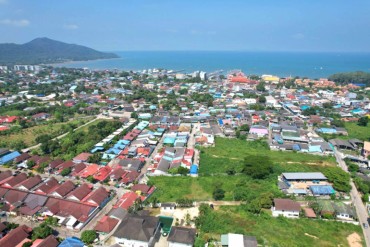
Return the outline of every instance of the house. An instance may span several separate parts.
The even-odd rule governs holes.
[[[27,153],[22,153],[22,154],[14,159],[14,161],[17,165],[18,164],[26,161],[30,158],[32,157]]]
[[[90,165],[89,165],[79,173],[79,176],[82,178],[86,178],[90,176],[92,176],[98,171],[99,167],[97,164],[92,164]]]
[[[32,243],[31,247],[57,247],[59,244],[58,240],[52,235],[50,235],[44,239],[38,239],[34,240],[33,245]]]
[[[88,162],[89,157],[93,155],[89,153],[82,153],[73,158],[73,162],[78,163],[84,162]]]
[[[58,187],[59,185],[58,181],[53,177],[51,177],[41,184],[38,188],[33,191],[37,194],[39,194],[46,195],[50,193]]]
[[[84,247],[85,245],[79,238],[75,237],[69,237],[67,238],[63,241],[62,241],[58,247]]]
[[[325,195],[330,195],[336,192],[332,187],[327,178],[320,172],[287,172],[289,173],[284,173],[278,178],[279,184],[280,189],[285,190],[285,192],[289,194],[304,195],[311,193],[316,196]]]
[[[17,175],[15,175],[11,177],[5,181],[2,182],[2,187],[8,188],[12,188],[19,184],[27,179],[27,175],[25,173],[21,173]]]
[[[27,242],[31,242],[30,236],[31,237],[32,228],[30,228],[25,225],[21,225],[14,229],[9,232],[6,236],[1,239],[0,240],[0,246],[3,247],[22,247],[23,244]]]
[[[132,192],[126,192],[113,207],[115,208],[119,207],[124,209],[127,210],[133,205],[138,198],[140,198],[136,193]]]
[[[36,186],[42,182],[42,178],[38,175],[35,176],[31,177],[30,177],[18,185],[16,187],[20,189],[21,190],[29,191]]]
[[[0,184],[4,183],[2,182],[8,180],[11,176],[12,178],[12,172],[9,170],[4,171],[0,172]]]
[[[221,235],[221,243],[222,247],[257,247],[257,242],[256,237],[252,236],[248,236],[240,234],[239,234],[227,233],[229,234],[225,234]]]
[[[13,151],[15,152],[6,152],[5,155],[0,156],[0,165],[2,165],[12,161],[16,158],[21,155],[18,151]]]
[[[366,158],[370,156],[370,142],[366,141],[364,142],[363,153],[364,157]]]
[[[63,198],[75,188],[75,184],[71,181],[69,180],[60,185],[49,195],[60,198]]]
[[[121,180],[123,175],[124,175],[126,171],[121,168],[117,167],[119,168],[115,168],[110,174],[109,177],[111,181],[117,181]]]
[[[93,215],[97,208],[93,206],[72,201],[58,198],[49,197],[45,205],[39,213],[43,216],[53,216],[59,219],[58,223],[64,225],[70,229],[80,229],[88,222],[89,218]]]
[[[119,221],[118,219],[112,218],[108,216],[103,216],[97,223],[94,229],[96,231],[102,233],[108,233],[112,231],[118,223]]]
[[[84,201],[95,206],[103,207],[108,201],[109,199],[109,193],[104,187],[100,187],[89,194],[85,200],[84,198]]]
[[[101,182],[102,182],[107,179],[112,170],[113,169],[109,166],[103,166],[105,167],[100,167],[98,171],[94,174],[93,178]]]
[[[81,162],[82,163],[77,163],[73,168],[72,174],[70,175],[75,176],[76,176],[83,170],[88,166],[85,163]]]
[[[36,121],[45,120],[49,118],[50,116],[50,114],[46,113],[39,113],[34,115],[33,114],[32,119]]]
[[[143,195],[147,195],[153,192],[153,187],[151,186],[149,186],[145,184],[136,184],[131,187],[131,191],[132,191],[138,194]]]
[[[272,208],[272,216],[275,217],[281,216],[289,218],[299,218],[300,206],[300,204],[290,199],[274,199],[274,205]]]
[[[22,205],[23,201],[26,197],[29,194],[26,192],[10,189],[12,190],[7,191],[4,197],[4,203],[5,201],[6,205],[4,205],[2,209],[11,213],[17,213],[12,211],[21,205]]]
[[[72,191],[66,198],[67,199],[75,201],[81,201],[92,191],[92,187],[85,183],[84,183]]]
[[[58,159],[51,161],[49,164],[49,169],[52,170],[53,170],[57,167],[63,163],[64,163],[64,161],[60,159]]]
[[[155,245],[156,239],[160,233],[160,225],[159,218],[151,216],[145,216],[131,215],[122,221],[113,235],[116,239],[116,243],[121,244],[125,246],[138,247],[152,247]]]
[[[46,202],[48,198],[48,197],[43,195],[33,194],[29,193],[23,202],[22,206],[19,209],[20,214],[29,216],[33,216],[36,213],[43,207]]]
[[[173,226],[175,227],[172,227],[169,235],[167,240],[169,244],[168,246],[171,247],[192,247],[194,244],[196,236],[196,229],[183,227]]]

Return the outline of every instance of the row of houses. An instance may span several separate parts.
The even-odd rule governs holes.
[[[5,171],[0,173],[0,197],[3,205],[2,210],[12,215],[22,215],[30,218],[35,217],[42,219],[49,216],[55,217],[59,219],[59,224],[64,225],[71,229],[79,230],[110,200],[110,192],[102,187],[94,190],[91,184],[84,184],[78,185],[70,181],[60,183],[54,178],[43,179],[39,176],[34,176],[28,177],[25,173],[14,174],[10,171]]]

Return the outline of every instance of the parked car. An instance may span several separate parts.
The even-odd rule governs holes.
[[[363,226],[366,230],[368,228],[368,224],[367,223],[363,223]]]

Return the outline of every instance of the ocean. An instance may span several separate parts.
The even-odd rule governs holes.
[[[77,62],[72,62],[53,65],[58,67],[79,68],[87,68],[95,70],[109,69],[130,70],[136,71],[146,69],[161,68],[178,71],[191,72],[198,70],[209,72],[222,70],[226,73],[231,70],[238,69],[242,70],[245,74],[257,74],[255,75],[270,74],[282,77],[295,76],[314,78],[323,78],[335,73],[341,72],[360,71],[370,72],[370,53],[319,53],[297,52],[254,52],[220,51],[127,51],[125,52],[114,52],[121,57],[117,59],[100,60]]]

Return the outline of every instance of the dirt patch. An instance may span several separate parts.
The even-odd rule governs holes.
[[[350,247],[362,247],[362,243],[360,235],[357,233],[352,233],[354,234],[350,234],[347,238],[348,243]]]
[[[313,235],[311,235],[307,233],[305,233],[305,235],[315,239],[318,239],[318,237]]]

